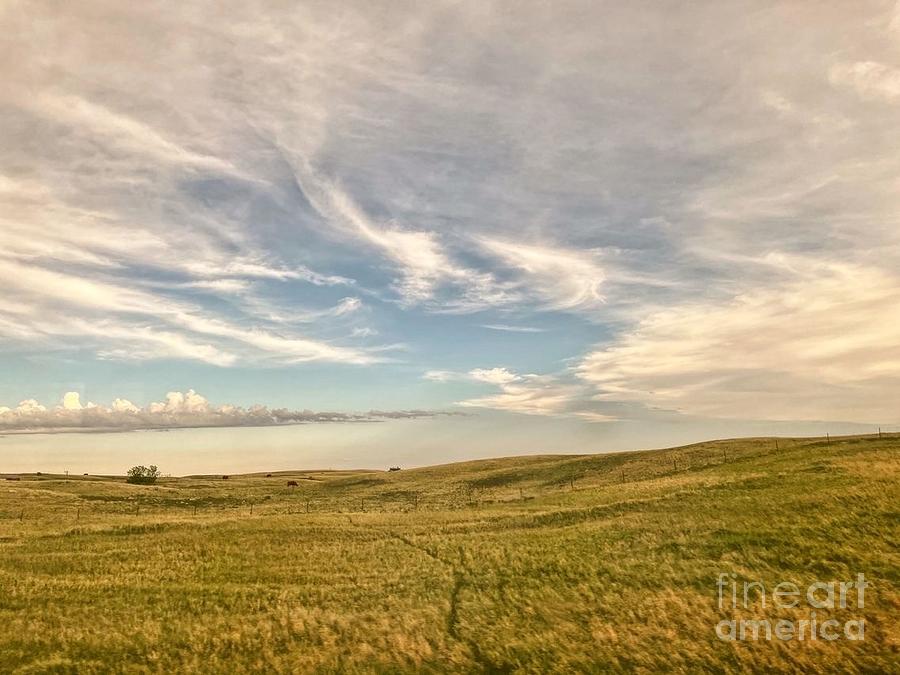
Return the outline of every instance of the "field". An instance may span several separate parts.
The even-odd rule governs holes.
[[[673,449],[602,455],[518,457],[398,471],[318,472],[164,478],[153,486],[128,485],[122,477],[27,475],[0,484],[0,673],[162,672],[659,672],[900,672],[900,435],[827,439],[747,439],[711,442]],[[780,582],[851,581],[863,572],[868,582],[864,606],[831,612],[839,619],[864,618],[865,640],[719,640],[715,624],[738,614],[757,619],[807,616],[810,608],[778,609],[753,597],[750,609],[718,608],[716,582],[722,572],[771,587]]]

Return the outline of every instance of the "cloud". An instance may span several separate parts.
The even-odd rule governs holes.
[[[114,412],[123,413],[139,413],[141,409],[126,399],[116,398],[113,402],[111,408]]]
[[[423,379],[436,382],[445,382],[456,378],[457,374],[451,371],[441,370],[428,370],[423,375]]]
[[[246,293],[250,287],[250,282],[243,279],[221,278],[216,279],[187,282],[183,284],[184,287],[202,290],[217,294],[238,295]]]
[[[63,398],[62,407],[66,410],[81,410],[83,407],[80,401],[80,396],[78,392],[67,392]]]
[[[498,404],[589,415],[592,395],[709,414],[731,414],[753,395],[776,402],[753,413],[871,418],[889,397],[883,304],[900,259],[897,50],[898,5],[863,12],[853,3],[759,3],[751,15],[738,3],[587,4],[565,12],[547,3],[525,3],[514,12],[492,3],[421,3],[415,8],[354,3],[335,13],[327,4],[303,3],[260,11],[253,2],[234,7],[226,18],[215,3],[200,0],[161,12],[141,2],[97,9],[90,3],[69,3],[64,13],[38,1],[26,11],[0,11],[4,43],[0,95],[7,141],[0,150],[0,345],[5,358],[67,353],[123,360],[170,359],[253,368],[315,362],[366,365],[387,360],[361,316],[416,355],[440,351],[429,312],[451,327],[454,314],[478,313],[477,324],[510,333],[547,323],[541,312],[555,311],[552,333],[530,336],[535,355],[565,345],[573,358],[585,357],[582,381],[566,372],[477,385],[496,387]],[[843,334],[858,342],[854,358],[841,351],[836,362],[876,374],[852,381],[806,350],[769,340],[774,320],[790,345],[804,344],[786,319],[794,297],[812,338]],[[837,264],[852,268],[847,287],[885,296],[860,308],[825,283]],[[854,325],[810,312],[821,299],[856,316]],[[738,378],[723,344],[731,340],[746,352],[747,371]],[[769,256],[819,265],[819,271],[795,273]],[[478,334],[459,333],[463,348],[480,364]],[[680,388],[665,380],[678,361],[687,380]],[[431,379],[475,381],[470,374],[431,374]],[[708,317],[718,323],[695,335],[689,326]],[[690,380],[702,366],[722,375]]]
[[[497,394],[469,399],[461,401],[457,404],[467,407],[479,407],[532,415],[560,415],[568,412],[569,405],[579,394],[577,387],[562,384],[552,377],[530,374],[528,375],[512,375],[511,377],[492,381],[501,391]]]
[[[265,279],[271,279],[280,281],[296,279],[320,286],[352,285],[356,282],[350,278],[333,275],[327,275],[316,272],[304,266],[296,266],[292,268],[274,267],[258,261],[250,260],[234,260],[227,262],[224,266],[208,262],[186,262],[184,268],[191,273],[203,277],[227,278],[231,277]],[[194,282],[199,284],[204,282]]]
[[[75,130],[88,129],[95,134],[105,136],[113,147],[119,146],[124,151],[145,155],[154,160],[242,176],[233,164],[217,157],[192,151],[165,138],[155,129],[133,118],[74,94],[55,94],[46,92],[36,97],[22,97],[32,109],[56,123],[63,123]]]
[[[475,271],[462,266],[451,258],[436,232],[403,228],[395,223],[377,223],[360,208],[348,193],[337,184],[314,173],[308,166],[294,167],[295,177],[304,193],[322,216],[339,230],[343,230],[378,250],[399,269],[401,275],[394,283],[394,289],[401,295],[404,305],[415,305],[434,301],[440,289],[446,285],[461,288],[464,298],[455,302],[454,307],[468,307],[473,301],[476,308],[485,303],[490,304],[491,287],[495,281],[489,273]]]
[[[28,415],[46,412],[47,408],[34,399],[27,399],[20,402],[16,408],[11,411],[8,407],[5,412],[20,415]]]
[[[467,373],[448,371],[426,371],[424,378],[436,382],[465,381],[491,385],[500,391],[494,394],[457,401],[458,406],[473,408],[484,408],[514,413],[541,416],[568,417],[593,422],[613,422],[617,417],[604,410],[605,406],[592,399],[592,390],[581,382],[567,374],[550,375],[520,374],[503,367],[472,369]]]
[[[268,360],[285,363],[328,361],[359,364],[371,363],[381,359],[363,350],[344,347],[298,335],[252,326],[239,325],[230,320],[214,317],[184,302],[154,295],[139,289],[101,280],[93,280],[0,258],[0,281],[30,301],[29,309],[46,308],[44,312],[30,312],[31,317],[19,318],[19,331],[29,330],[38,335],[85,336],[104,338],[107,345],[96,350],[100,358],[120,358],[124,356],[131,359],[176,358],[197,360],[221,366],[232,366],[240,355],[245,362]],[[336,308],[318,314],[316,318],[345,315],[359,308],[359,299],[345,297]],[[77,317],[54,316],[54,311],[61,307],[78,307]],[[93,316],[92,320],[82,319],[84,315]]]
[[[546,332],[546,329],[539,328],[528,326],[519,326],[504,324],[482,324],[482,328],[496,331],[520,333],[541,333]]]
[[[474,369],[469,372],[469,376],[476,381],[499,385],[505,385],[522,379],[520,376],[504,368],[496,367],[489,369]]]
[[[465,413],[457,411],[436,411],[416,409],[408,410],[386,411],[376,410],[370,410],[364,415],[376,419],[414,419],[438,417],[439,416],[444,417],[448,416],[453,417],[465,416]]]
[[[848,86],[854,89],[865,98],[882,98],[890,101],[900,97],[900,71],[884,64],[873,61],[862,61],[849,64],[836,64],[829,70],[829,78],[832,83],[838,85]]]
[[[768,259],[771,270],[789,274],[788,280],[763,288],[750,289],[723,303],[684,305],[652,313],[611,343],[588,354],[577,368],[579,375],[598,389],[600,399],[637,402],[699,416],[749,419],[890,422],[897,421],[896,392],[900,384],[900,323],[887,318],[900,315],[900,277],[874,268],[774,256]]]
[[[616,421],[617,417],[602,411],[590,397],[584,385],[570,378],[555,375],[517,374],[502,368],[470,372],[472,379],[494,385],[500,389],[500,393],[458,401],[458,405],[466,407],[488,408],[513,413],[542,416],[570,417],[592,422],[605,422]]]
[[[192,390],[185,392],[169,392],[164,401],[152,402],[141,408],[125,399],[116,398],[110,406],[89,404],[82,407],[79,392],[67,392],[60,406],[47,408],[33,399],[24,400],[16,408],[0,407],[0,433],[74,432],[79,431],[102,432],[211,427],[275,426],[279,425],[348,422],[355,423],[428,418],[459,415],[461,413],[429,410],[370,411],[365,413],[317,412],[306,410],[292,410],[255,405],[246,408],[232,405],[214,406],[203,396]]]
[[[605,274],[590,252],[572,250],[551,246],[530,245],[487,238],[483,238],[478,241],[486,252],[498,258],[501,262],[517,271],[521,275],[516,285],[524,297],[540,299],[548,310],[589,310],[598,308],[604,300],[600,290]]]

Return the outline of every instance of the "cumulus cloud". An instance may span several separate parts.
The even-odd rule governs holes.
[[[141,409],[126,399],[116,398],[113,402],[111,408],[114,412],[125,413],[138,413]]]
[[[417,409],[389,411],[373,410],[361,413],[331,412],[319,412],[308,410],[293,410],[256,405],[246,407],[227,405],[214,406],[203,396],[193,390],[169,392],[163,400],[140,407],[125,399],[116,398],[110,406],[90,404],[81,406],[79,392],[66,392],[62,404],[49,409],[33,399],[24,400],[14,408],[0,406],[0,433],[24,433],[88,431],[99,432],[210,427],[268,426],[333,422],[371,422],[452,416],[460,413]]]
[[[66,410],[81,410],[83,407],[80,401],[80,394],[77,392],[67,392],[63,398],[62,407]]]

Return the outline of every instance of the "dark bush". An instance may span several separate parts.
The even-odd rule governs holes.
[[[160,477],[161,473],[155,465],[148,467],[140,466],[133,467],[128,470],[126,482],[134,484],[138,484],[147,485],[156,483],[157,479]]]

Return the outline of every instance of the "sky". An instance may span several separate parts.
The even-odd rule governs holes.
[[[430,464],[469,457],[544,452],[602,452],[727,436],[867,431],[900,425],[900,7],[892,2],[322,2],[58,3],[14,0],[0,6],[0,468],[31,470],[53,464],[113,471],[131,458],[164,456],[171,471],[332,465]]]

